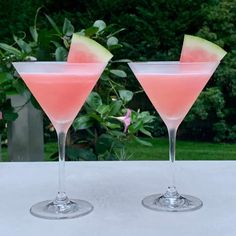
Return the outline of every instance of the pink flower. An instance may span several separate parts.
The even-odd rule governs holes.
[[[124,132],[126,133],[129,126],[131,122],[131,110],[129,109],[128,108],[125,116],[117,117],[115,118],[117,119],[124,123]]]

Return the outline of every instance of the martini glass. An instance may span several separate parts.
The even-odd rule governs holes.
[[[50,219],[56,219],[75,218],[87,214],[92,211],[93,207],[91,204],[86,201],[77,199],[69,199],[66,194],[65,189],[65,146],[66,134],[74,119],[105,68],[106,63],[77,63],[55,62],[17,62],[12,63],[22,78],[53,124],[56,130],[58,138],[59,160],[59,173],[58,194],[54,200],[49,200],[38,203],[32,206],[30,212],[35,216]]]
[[[200,208],[203,204],[201,200],[192,196],[179,194],[175,186],[174,170],[175,154],[176,133],[179,126],[202,90],[218,66],[219,62],[192,62],[188,63],[176,62],[139,62],[129,63],[130,67],[152,103],[156,110],[159,114],[167,127],[169,138],[169,157],[171,168],[172,182],[164,194],[154,194],[143,199],[142,204],[149,209],[161,211],[190,211]]]

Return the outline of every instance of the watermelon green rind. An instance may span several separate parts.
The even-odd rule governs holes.
[[[113,56],[107,49],[98,43],[94,40],[89,38],[88,37],[77,34],[73,34],[71,45],[68,56],[67,61],[67,62],[72,63],[107,63]]]
[[[217,45],[209,41],[199,37],[190,35],[185,35],[184,38],[183,47],[182,49],[180,61],[186,61],[184,62],[191,61],[195,61],[194,58],[194,54],[197,54],[197,51],[200,50],[204,51],[205,54],[208,54],[208,57],[205,57],[205,55],[197,55],[196,61],[206,61],[213,60],[220,61],[227,53],[226,51]]]

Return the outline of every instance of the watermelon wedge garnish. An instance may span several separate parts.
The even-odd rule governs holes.
[[[227,52],[217,45],[207,40],[203,39],[199,37],[189,35],[185,35],[180,59],[181,62],[210,62],[219,61],[225,56]]]
[[[72,63],[107,63],[113,56],[107,49],[95,41],[85,36],[80,35],[76,34],[73,34],[70,48],[67,60],[67,62]]]

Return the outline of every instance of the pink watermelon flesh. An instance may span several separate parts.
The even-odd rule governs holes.
[[[181,62],[211,62],[219,61],[226,55],[226,51],[225,51],[221,48],[215,44],[199,37],[189,35],[185,35],[180,59]]]
[[[70,53],[68,57],[68,62],[75,62],[79,63],[80,62],[84,63],[95,62],[100,62],[100,60],[90,51],[88,47],[85,46],[81,47],[81,45],[76,43],[75,42],[72,46],[71,44],[70,51],[74,52],[73,51],[77,53]]]
[[[210,54],[206,51],[200,48],[194,48],[196,49],[189,48],[185,47],[187,48],[183,48],[181,55],[180,61],[183,62],[199,62],[218,61],[218,56],[214,54]]]
[[[104,47],[95,41],[87,37],[76,34],[73,34],[73,35],[69,52],[67,60],[68,63],[106,63],[111,59],[113,55]]]

